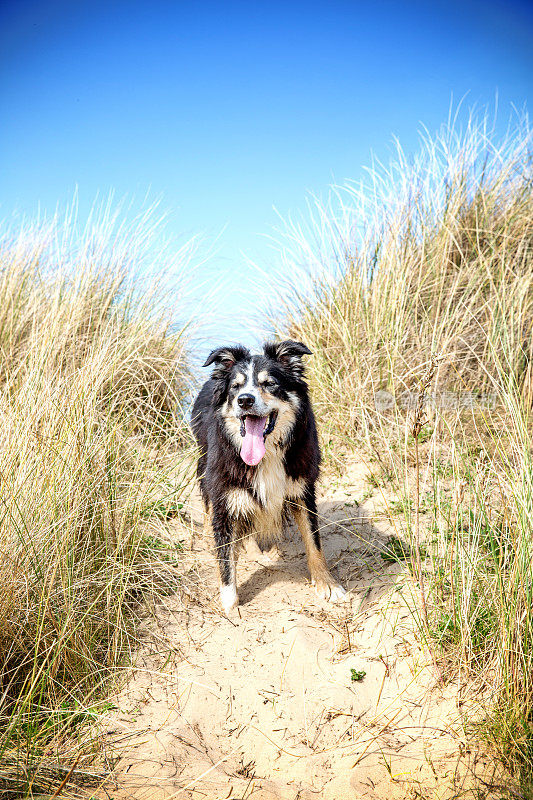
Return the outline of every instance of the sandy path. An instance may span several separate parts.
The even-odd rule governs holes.
[[[231,619],[223,616],[217,606],[217,575],[210,541],[203,536],[197,496],[190,503],[191,524],[173,523],[170,534],[186,541],[187,576],[181,590],[157,606],[155,627],[152,618],[133,678],[119,697],[112,729],[122,746],[115,797],[235,798],[261,800],[272,798],[343,800],[350,798],[445,798],[467,788],[473,757],[468,758],[455,685],[440,689],[427,653],[420,647],[406,603],[411,595],[406,569],[383,560],[380,554],[392,529],[371,498],[357,506],[367,487],[362,464],[351,463],[343,479],[323,479],[319,506],[325,552],[334,572],[351,593],[349,603],[333,606],[317,598],[308,582],[303,547],[294,531],[290,531],[279,561],[270,569],[242,556],[237,567],[241,608]],[[353,682],[351,670],[367,672],[362,680]]]

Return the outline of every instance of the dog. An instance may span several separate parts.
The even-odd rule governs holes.
[[[226,613],[237,606],[236,563],[239,548],[245,538],[252,537],[263,551],[280,540],[284,521],[292,514],[304,542],[311,581],[319,595],[332,601],[344,599],[346,593],[330,574],[322,551],[318,524],[315,491],[321,460],[316,423],[311,405],[302,357],[312,352],[298,341],[288,340],[277,343],[267,341],[260,355],[253,355],[242,345],[221,347],[212,351],[203,366],[214,365],[211,377],[203,385],[194,403],[191,415],[192,430],[200,450],[197,472],[207,520],[212,529],[220,572],[220,601]]]

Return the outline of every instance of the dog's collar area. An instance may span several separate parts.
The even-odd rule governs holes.
[[[264,428],[263,435],[263,440],[266,440],[266,438],[274,429],[279,411],[275,410],[270,413],[267,419],[268,421]],[[246,430],[245,421],[246,417],[252,417],[256,415],[242,415],[240,422],[240,434],[243,439],[246,434]]]

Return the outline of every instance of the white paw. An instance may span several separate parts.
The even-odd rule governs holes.
[[[330,582],[313,580],[312,583],[315,589],[316,594],[320,597],[331,602],[341,602],[346,600],[350,597],[347,591],[339,584],[332,581]]]
[[[331,602],[343,602],[349,599],[349,594],[340,584],[335,584],[330,587],[330,598],[329,598]]]
[[[223,609],[226,614],[228,613],[238,605],[238,597],[234,583],[228,585],[222,585],[220,589],[220,601]]]

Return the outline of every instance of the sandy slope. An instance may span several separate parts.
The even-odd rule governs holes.
[[[323,479],[319,506],[325,551],[334,572],[351,592],[349,602],[334,607],[316,597],[308,581],[302,545],[294,531],[289,532],[280,560],[268,569],[243,555],[238,566],[240,609],[231,619],[223,616],[217,606],[217,576],[210,542],[202,533],[198,497],[190,502],[191,523],[173,523],[171,534],[187,542],[187,577],[181,589],[157,608],[156,623],[150,621],[134,677],[117,700],[120,710],[111,723],[123,749],[114,797],[241,798],[274,798],[342,800],[352,798],[453,797],[468,787],[475,757],[467,752],[456,685],[440,689],[428,655],[420,646],[406,604],[412,596],[407,572],[402,565],[386,563],[380,554],[393,527],[379,511],[378,495],[357,505],[367,486],[363,464],[349,463],[344,479]],[[351,680],[351,669],[367,672],[362,681]]]

